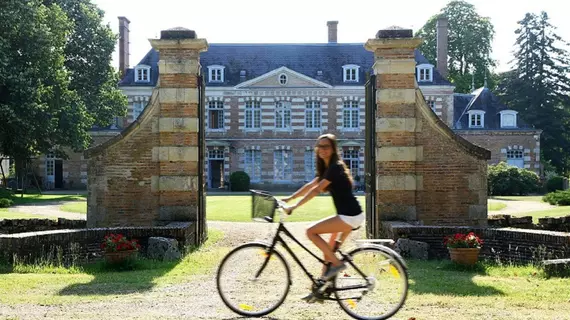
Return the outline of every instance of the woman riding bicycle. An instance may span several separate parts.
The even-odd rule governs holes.
[[[345,264],[337,258],[333,251],[334,245],[339,233],[341,234],[340,242],[347,238],[352,229],[359,227],[363,222],[365,217],[361,207],[353,193],[353,180],[350,172],[338,153],[336,137],[332,134],[324,134],[318,138],[315,150],[316,156],[316,177],[289,197],[282,199],[286,202],[302,197],[296,204],[284,208],[288,214],[322,192],[327,191],[331,194],[337,212],[336,216],[325,218],[315,223],[307,229],[307,237],[324,253],[324,259],[332,264],[323,276],[323,280],[331,280],[337,273],[346,269]],[[328,245],[320,234],[331,234]]]

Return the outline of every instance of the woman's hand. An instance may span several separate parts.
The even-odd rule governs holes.
[[[286,205],[282,207],[286,214],[289,215],[293,212],[292,211],[296,209],[297,207],[297,205]]]

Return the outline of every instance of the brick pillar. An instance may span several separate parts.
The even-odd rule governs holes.
[[[485,226],[487,222],[487,181],[486,177],[487,161],[490,157],[490,152],[469,142],[456,134],[430,110],[415,80],[415,65],[414,52],[423,40],[412,37],[412,31],[394,28],[389,30],[380,30],[375,39],[369,39],[365,46],[367,50],[374,52],[375,58],[374,71],[376,75],[376,146],[376,214],[380,221],[394,220],[411,222],[427,225],[458,225]]]
[[[374,71],[377,76],[377,90],[376,95],[377,111],[376,115],[377,143],[376,157],[377,169],[377,214],[381,220],[396,220],[413,221],[417,220],[416,197],[416,190],[422,189],[423,181],[422,176],[416,174],[416,162],[423,160],[422,146],[417,146],[415,133],[418,129],[416,115],[415,68],[414,49],[421,43],[420,39],[412,38],[412,30],[393,29],[378,31],[376,39],[369,40],[366,44],[366,49],[375,53]]]
[[[151,189],[153,193],[158,193],[159,201],[158,219],[162,221],[189,221],[196,220],[199,195],[199,143],[198,139],[199,121],[198,117],[199,97],[199,90],[198,85],[200,70],[199,56],[201,52],[207,50],[208,45],[205,39],[196,39],[195,31],[179,28],[161,31],[161,39],[150,39],[153,48],[159,52],[160,59],[158,63],[159,71],[159,81],[157,85],[159,110],[158,115],[158,144],[152,148],[152,161],[158,162],[158,174],[151,177]]]

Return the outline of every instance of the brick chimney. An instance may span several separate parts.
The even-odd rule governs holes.
[[[129,54],[130,56],[129,47],[129,27],[130,21],[126,17],[120,16],[122,17],[118,17],[119,21],[119,69],[121,77],[125,77],[126,71],[129,67]]]
[[[436,25],[436,43],[437,63],[436,67],[440,74],[445,78],[447,78],[448,72],[448,66],[447,62],[448,52],[448,19],[443,15],[438,18]]]
[[[327,22],[328,30],[328,43],[337,43],[337,29],[338,21],[329,21]]]

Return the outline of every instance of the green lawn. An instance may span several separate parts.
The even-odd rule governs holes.
[[[81,213],[86,214],[87,212],[87,205],[86,201],[84,202],[73,202],[67,203],[59,207],[62,211],[77,213]]]
[[[12,197],[15,205],[47,202],[66,201],[77,201],[86,200],[86,195],[77,194],[75,195],[70,194],[62,195],[50,195],[28,194],[24,194],[22,198],[21,195],[17,194]]]
[[[9,211],[6,209],[0,209],[0,219],[32,219],[36,218],[39,219],[44,219],[48,218],[53,219],[57,219],[57,217],[50,217],[48,216],[31,214],[18,212]]]
[[[558,207],[546,210],[539,211],[535,211],[523,213],[517,216],[532,216],[535,223],[538,223],[538,219],[540,218],[547,217],[555,217],[570,216],[570,206],[565,206],[561,207]]]
[[[503,203],[499,202],[488,202],[488,210],[491,211],[498,211],[504,209],[507,205]]]

